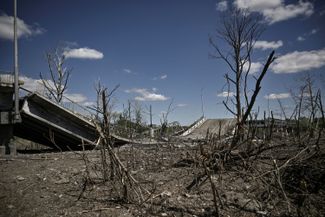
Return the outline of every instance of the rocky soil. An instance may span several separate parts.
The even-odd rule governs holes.
[[[198,163],[199,147],[190,145],[166,145],[153,145],[149,146],[129,145],[115,149],[123,163],[144,188],[151,192],[147,200],[141,204],[130,203],[121,200],[117,194],[114,183],[109,181],[103,182],[101,178],[100,152],[96,150],[83,152],[77,152],[21,154],[14,158],[1,158],[0,163],[0,217],[37,216],[51,217],[56,216],[216,216],[210,182],[206,181],[198,187],[190,191],[186,189],[193,180],[203,170]],[[255,177],[246,176],[244,170],[240,169],[212,175],[212,180],[216,185],[220,197],[219,210],[221,216],[286,216],[280,211],[288,209],[285,202],[276,204],[277,209],[269,205],[261,204],[263,194],[256,198],[262,188]],[[324,170],[319,170],[317,182],[321,185],[308,199],[304,199],[304,204],[310,208],[305,212],[306,216],[322,216],[325,207],[324,186],[324,180],[320,182],[324,175]],[[87,173],[85,162],[85,155],[91,164],[91,171]],[[291,199],[288,191],[289,200],[294,204],[299,202]],[[325,162],[322,154],[317,161]],[[293,178],[287,175],[287,179]],[[297,184],[301,185],[302,181]]]

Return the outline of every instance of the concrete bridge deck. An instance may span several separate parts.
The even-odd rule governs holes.
[[[14,125],[13,135],[54,148],[65,150],[73,149],[74,150],[82,148],[82,143],[87,147],[94,147],[98,136],[97,136],[94,124],[85,118],[63,107],[36,93],[32,93],[23,98],[20,102],[20,111],[22,122]],[[128,143],[136,143],[138,142],[113,135],[112,135],[115,145],[122,145]]]
[[[235,125],[235,119],[203,119],[202,123],[198,124],[194,129],[192,129],[190,133],[183,136],[183,138],[188,139],[198,139],[200,140],[205,138],[208,130],[210,134],[218,135],[220,132],[220,135],[225,135],[225,134],[230,132],[234,129]]]

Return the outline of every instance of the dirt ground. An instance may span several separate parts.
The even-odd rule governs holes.
[[[118,148],[117,152],[123,162],[132,174],[141,184],[145,188],[151,191],[150,200],[138,205],[121,201],[114,191],[114,183],[100,181],[101,174],[92,171],[91,175],[93,182],[85,184],[86,167],[83,158],[83,152],[20,154],[13,159],[0,159],[0,217],[37,216],[51,217],[56,216],[214,216],[214,204],[209,182],[204,183],[200,188],[189,191],[185,189],[201,170],[194,165],[186,161],[197,154],[198,148],[188,144],[187,146],[155,145],[147,146],[129,145]],[[262,210],[273,209],[269,207],[264,209],[255,201],[247,199],[254,190],[254,182],[247,177],[239,178],[230,172],[220,177],[212,175],[212,179],[218,180],[220,197],[230,202],[220,210],[221,216],[270,216],[270,214]],[[95,166],[100,167],[100,151],[85,151],[86,156]],[[325,206],[323,196],[313,198],[315,205]],[[246,210],[239,209],[238,206],[245,206]],[[261,209],[260,213],[249,211]],[[277,206],[286,208],[284,203]]]

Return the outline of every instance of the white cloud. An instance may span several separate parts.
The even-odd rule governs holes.
[[[156,92],[158,89],[154,87],[152,89],[153,92]]]
[[[25,76],[21,76],[20,75],[19,80],[22,80],[24,83],[22,87],[30,91],[35,92],[43,93],[45,92],[45,88],[43,84],[41,79],[33,79]],[[53,82],[49,80],[48,79],[48,83],[52,86],[52,84],[54,88]]]
[[[257,12],[263,15],[266,21],[271,24],[281,21],[287,20],[299,16],[309,16],[314,13],[313,3],[307,2],[301,0],[296,4],[291,4],[285,5],[283,0],[235,0],[234,4],[238,8],[242,9],[246,9],[253,12]]]
[[[167,75],[165,74],[159,77],[161,78],[159,79],[163,80],[167,78]]]
[[[285,99],[291,97],[290,93],[281,93],[275,94],[277,93],[272,93],[268,95],[263,96],[265,97],[264,98],[272,100],[277,99]]]
[[[82,103],[82,105],[88,107],[92,107],[96,105],[96,103],[94,102],[88,101],[86,101]]]
[[[251,65],[250,69],[249,74],[254,74],[260,71],[263,66],[260,62],[252,62]],[[243,70],[245,74],[248,69],[248,65],[249,66],[247,62],[243,67]]]
[[[223,91],[225,92],[219,93],[216,95],[219,97],[231,97],[235,95],[235,93],[233,92]]]
[[[129,93],[133,93],[140,94],[134,98],[136,99],[134,100],[143,101],[164,101],[169,99],[169,98],[161,94],[153,93],[155,92],[150,92],[149,90],[142,88],[135,88],[133,89],[127,90],[124,92]]]
[[[123,69],[123,71],[129,74],[133,72],[129,69]]]
[[[88,59],[101,59],[104,57],[103,53],[98,51],[94,49],[90,49],[90,48],[85,47],[83,48],[79,48],[73,49],[67,48],[64,52],[64,56],[65,54],[66,58],[71,58]]]
[[[63,102],[71,102],[68,99],[70,99],[72,101],[76,103],[83,103],[86,102],[87,98],[86,96],[84,96],[83,94],[79,94],[79,93],[72,93],[72,94],[66,93],[66,94],[64,94],[64,95],[66,98],[63,98]],[[67,100],[66,98],[68,98]]]
[[[311,36],[312,35],[316,34],[318,31],[318,29],[312,29],[312,30],[308,32],[303,34],[302,36],[298,36],[297,39],[298,41],[302,41],[306,40],[306,38]]]
[[[306,39],[304,38],[305,37],[299,36],[297,38],[298,41],[304,41]]]
[[[0,38],[1,38],[9,40],[13,40],[14,35],[13,28],[14,17],[4,14],[0,16]],[[17,18],[17,36],[20,37],[24,37],[22,36],[28,37],[44,33],[45,31],[44,29],[36,25],[30,25],[26,24],[22,19]]]
[[[316,34],[318,31],[318,29],[313,29],[310,31],[310,35]]]
[[[281,21],[293,18],[301,15],[305,16],[309,16],[314,12],[313,9],[313,4],[309,2],[305,2],[299,1],[300,2],[296,5],[290,4],[288,5],[270,9],[263,10],[263,14],[268,22],[271,24]]]
[[[283,46],[283,42],[280,40],[276,41],[256,41],[254,45],[254,48],[265,50],[270,49],[276,49],[282,46]]]
[[[24,83],[22,87],[32,92],[37,92],[44,96],[47,91],[46,88],[45,88],[41,79],[35,79],[24,76],[20,76],[19,80],[22,80]],[[78,103],[82,104],[86,106],[85,104],[89,104],[92,102],[87,102],[87,97],[82,94],[78,93],[65,93],[62,101],[65,102],[70,102],[68,99],[76,103]],[[54,89],[54,85],[52,81],[50,80],[46,80],[49,85]]]
[[[237,8],[250,10],[253,11],[258,11],[276,7],[280,6],[282,4],[282,0],[235,0],[235,2],[234,3]]]
[[[176,105],[178,107],[186,107],[187,105],[188,104],[181,103]]]
[[[227,1],[221,1],[216,4],[216,9],[219,11],[226,11],[228,7]]]
[[[319,50],[303,51],[295,51],[281,56],[276,59],[272,65],[271,63],[271,69],[276,73],[295,73],[303,71],[306,71],[319,68],[325,66],[325,48]]]
[[[168,76],[165,74],[162,75],[158,77],[155,77],[152,79],[156,81],[157,80],[163,80],[167,78]]]

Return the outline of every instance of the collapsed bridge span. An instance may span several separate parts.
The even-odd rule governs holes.
[[[14,136],[20,137],[35,142],[45,145],[49,147],[64,150],[68,150],[72,149],[75,150],[82,149],[82,143],[87,147],[95,147],[95,143],[98,137],[94,124],[85,117],[73,112],[54,102],[36,93],[32,93],[20,100],[20,111],[22,122],[14,125]],[[136,141],[131,140],[114,135],[111,136],[114,141],[114,145],[121,145],[129,143],[136,143]]]

